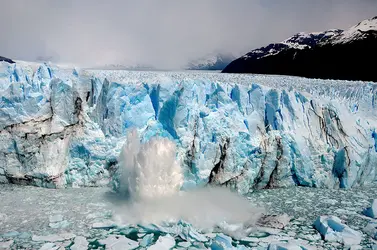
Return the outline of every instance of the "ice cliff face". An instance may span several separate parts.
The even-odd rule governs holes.
[[[358,82],[313,80],[293,77],[239,75],[206,73],[140,72],[86,70],[81,71],[44,65],[10,64],[3,62],[0,68],[0,182],[21,183],[48,187],[65,186],[90,186],[107,185],[117,169],[119,154],[129,129],[137,128],[143,142],[156,135],[170,139],[177,144],[177,157],[185,177],[183,188],[212,184],[229,186],[243,193],[255,189],[281,187],[296,185],[335,188],[348,188],[376,181],[377,153],[376,113],[377,85],[372,83]]]

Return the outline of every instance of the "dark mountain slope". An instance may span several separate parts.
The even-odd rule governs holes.
[[[291,75],[315,78],[333,79],[354,80],[377,81],[377,72],[376,68],[377,54],[377,17],[364,21],[346,31],[340,33],[325,40],[321,39],[314,45],[298,48],[292,47],[286,48],[276,53],[267,55],[260,57],[254,57],[248,56],[251,52],[244,56],[230,63],[223,71],[226,73],[247,73],[270,74]]]
[[[9,63],[16,63],[14,61],[8,58],[0,56],[0,61],[5,61]]]

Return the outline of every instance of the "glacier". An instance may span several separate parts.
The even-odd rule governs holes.
[[[256,189],[297,186],[332,188],[348,188],[370,184],[376,181],[377,152],[377,119],[376,114],[377,84],[370,82],[323,80],[284,76],[242,75],[201,72],[139,72],[133,71],[80,69],[54,65],[23,62],[12,64],[0,62],[0,183],[14,183],[54,188],[116,185],[120,151],[127,140],[127,133],[133,129],[138,131],[141,142],[147,142],[155,136],[166,138],[175,143],[177,160],[182,169],[184,179],[181,189],[189,189],[210,184],[230,187],[244,194]]]

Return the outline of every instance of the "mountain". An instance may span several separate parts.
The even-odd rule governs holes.
[[[299,50],[310,49],[317,45],[321,40],[327,40],[335,36],[339,35],[339,34],[344,31],[336,29],[337,30],[331,30],[323,32],[309,33],[305,33],[301,32],[279,43],[273,43],[268,45],[268,46],[253,50],[240,58],[247,60],[255,60],[263,58],[269,56],[276,55],[282,52],[290,49],[295,50]]]
[[[231,54],[217,53],[213,53],[208,55],[190,62],[188,64],[186,67],[187,70],[222,70],[231,62],[236,58],[232,55]]]
[[[14,61],[8,58],[0,56],[0,61],[4,61],[10,63],[16,63]]]
[[[377,76],[374,63],[377,57],[377,17],[363,21],[347,30],[331,30],[320,33],[300,33],[280,43],[271,44],[267,46],[254,50],[239,58],[231,62],[222,72],[225,73],[246,73],[269,74],[290,75],[307,77],[312,78],[372,81],[377,81]]]
[[[244,75],[199,72],[142,72],[118,70],[78,70],[46,64],[11,64],[1,62],[0,70],[0,183],[17,183],[47,187],[68,186],[101,186],[116,183],[119,155],[130,131],[137,129],[140,142],[149,142],[155,135],[174,142],[176,152],[171,155],[176,156],[184,175],[183,189],[210,184],[231,187],[244,194],[254,189],[297,186],[336,188],[346,188],[373,183],[377,180],[377,114],[376,110],[377,84],[371,83],[310,79],[286,76]],[[141,155],[138,159],[143,160],[145,164],[154,164],[152,160]],[[169,143],[163,147],[151,143],[165,154]],[[153,172],[161,177],[169,173]]]

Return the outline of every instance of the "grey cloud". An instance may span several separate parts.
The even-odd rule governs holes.
[[[38,57],[53,57],[57,62],[72,63],[84,66],[102,65],[111,63],[128,64],[143,63],[168,68],[178,67],[190,60],[214,51],[230,52],[239,55],[257,47],[282,40],[300,31],[318,31],[334,28],[347,28],[364,19],[377,15],[377,1],[367,0],[285,0],[234,0],[179,1],[169,0],[154,1],[150,0],[130,1],[113,0],[109,1],[93,0],[62,1],[56,0],[10,0],[2,2],[0,29],[2,36],[0,43],[0,51],[1,55],[17,59],[34,60]]]

